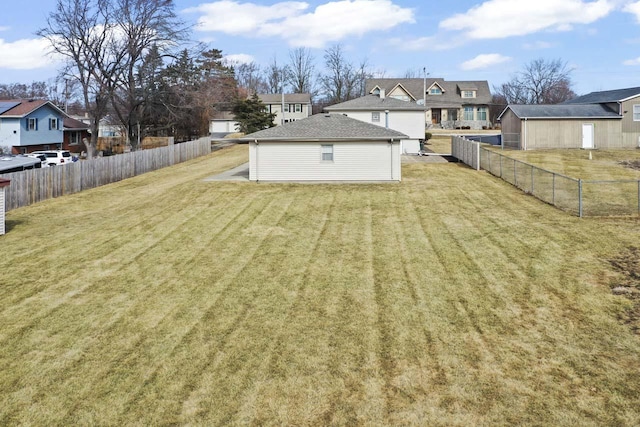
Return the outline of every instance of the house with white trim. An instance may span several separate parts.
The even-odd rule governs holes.
[[[9,146],[14,154],[24,154],[39,150],[60,149],[63,143],[63,120],[66,114],[50,101],[38,99],[15,99],[0,101],[0,146]]]
[[[364,122],[391,129],[405,134],[409,137],[402,140],[402,153],[407,154],[417,154],[420,149],[420,141],[425,139],[424,107],[412,101],[404,101],[394,98],[386,97],[384,88],[376,94],[368,95],[341,103],[325,107],[324,110],[331,113],[339,113]]]
[[[348,117],[342,114],[317,114],[310,117],[263,130],[247,135],[240,139],[249,143],[250,164],[249,181],[327,181],[364,182],[397,182],[401,180],[401,140],[409,138],[404,133]]]

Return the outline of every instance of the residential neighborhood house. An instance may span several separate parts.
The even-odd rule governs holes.
[[[310,117],[253,133],[241,138],[249,143],[250,164],[249,177],[250,181],[401,181],[401,140],[409,138],[405,134],[391,129],[354,119],[341,114],[317,114]]]
[[[502,139],[505,147],[523,150],[558,148],[640,148],[640,87],[622,89],[593,92],[558,105],[508,105],[499,117],[502,127]]]
[[[0,146],[9,146],[14,154],[24,154],[39,150],[59,149],[63,142],[63,120],[65,116],[64,112],[47,100],[32,100],[16,99],[0,101]]]
[[[366,91],[370,94],[377,94],[384,90],[387,97],[424,104],[426,128],[462,129],[464,128],[475,129],[489,128],[492,126],[489,116],[489,105],[492,101],[488,81],[447,81],[441,78],[409,78],[405,79],[386,78],[366,79]]]
[[[303,94],[258,94],[258,97],[264,105],[267,112],[276,114],[273,123],[275,126],[306,118],[312,115],[311,95],[307,93]],[[222,110],[214,113],[210,120],[210,134],[220,134],[237,132],[237,122],[232,112],[227,110]]]
[[[376,94],[369,95],[326,107],[323,110],[332,113],[340,113],[358,120],[398,131],[407,135],[407,139],[401,140],[402,153],[409,154],[417,154],[420,149],[420,141],[424,140],[425,136],[424,107],[413,101],[404,101],[394,98],[387,97],[383,88]]]

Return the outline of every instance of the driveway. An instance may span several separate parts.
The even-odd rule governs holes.
[[[249,162],[241,165],[214,176],[209,177],[203,180],[208,182],[213,181],[240,181],[249,182]]]

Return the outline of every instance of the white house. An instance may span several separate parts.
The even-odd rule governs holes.
[[[401,140],[409,138],[401,132],[364,122],[339,114],[319,114],[304,119],[252,133],[241,139],[249,142],[250,156],[249,180],[257,181],[401,181]]]
[[[258,94],[259,98],[265,106],[266,110],[270,113],[276,114],[274,121],[275,126],[309,117],[312,113],[311,97],[309,93],[295,93],[293,94]]]
[[[377,94],[365,96],[330,106],[324,108],[326,112],[339,113],[358,120],[398,131],[407,135],[409,137],[402,140],[402,152],[417,154],[420,148],[419,142],[425,138],[424,107],[414,102],[401,100],[384,96],[386,91],[382,90]]]

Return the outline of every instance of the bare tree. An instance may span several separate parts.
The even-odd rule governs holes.
[[[243,90],[247,96],[254,93],[262,93],[267,90],[267,86],[261,75],[262,70],[258,64],[254,62],[248,63],[235,63],[226,64],[233,67],[235,78],[239,89]]]
[[[329,104],[342,102],[365,95],[365,80],[371,77],[372,73],[368,69],[368,65],[365,59],[356,67],[345,58],[342,48],[339,44],[327,49],[324,54],[326,73],[319,78],[325,98],[325,102]]]
[[[119,71],[117,62],[109,61],[110,53],[107,49],[107,45],[111,37],[111,28],[108,21],[109,13],[108,3],[102,1],[84,0],[57,0],[55,10],[48,15],[46,27],[39,30],[37,34],[47,39],[53,51],[66,59],[66,64],[61,73],[66,78],[77,81],[81,89],[84,107],[90,118],[89,128],[91,135],[90,140],[84,140],[88,156],[93,157],[96,147],[100,120],[105,117],[109,100],[109,81],[114,79],[115,74]],[[101,64],[112,64],[105,67]]]
[[[292,50],[289,51],[290,64],[289,66],[290,72],[288,76],[288,81],[293,93],[313,93],[313,88],[314,62],[314,58],[309,48],[301,48],[303,47]]]
[[[572,89],[571,69],[568,68],[566,63],[559,59],[553,60],[536,59],[525,65],[523,70],[515,74],[510,81],[494,88],[494,93],[504,98],[508,103],[519,104],[555,104],[563,102],[576,96]]]
[[[266,76],[265,81],[266,85],[267,93],[275,94],[280,93],[284,93],[290,71],[288,66],[282,66],[278,65],[277,58],[274,56],[273,60],[268,66],[266,70]]]

